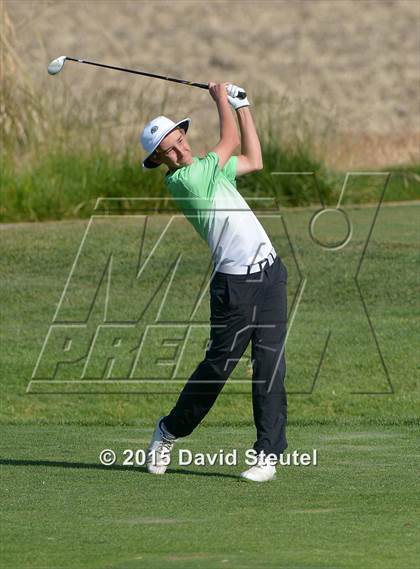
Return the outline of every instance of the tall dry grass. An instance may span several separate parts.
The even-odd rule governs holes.
[[[145,82],[131,90],[96,90],[88,99],[78,97],[77,86],[67,81],[65,72],[58,78],[48,77],[46,69],[49,58],[45,53],[45,79],[34,84],[28,71],[29,60],[19,58],[16,48],[16,33],[3,2],[1,16],[1,71],[0,112],[1,141],[0,158],[0,221],[39,220],[89,216],[97,197],[167,197],[162,170],[145,172],[140,166],[141,154],[138,142],[138,127],[152,116],[165,114],[169,99],[173,110],[176,94],[164,85],[157,94],[154,89],[155,82]],[[334,116],[311,100],[291,100],[285,97],[279,100],[274,94],[264,92],[253,96],[253,107],[262,144],[265,167],[263,171],[239,179],[238,188],[247,197],[276,196],[282,205],[302,205],[319,202],[321,196],[325,203],[333,203],[341,185],[339,178],[324,165],[325,149],[336,137]],[[272,177],[271,172],[314,172],[317,177],[295,176]],[[416,191],[410,183],[398,199],[412,198]],[[373,192],[364,191],[363,199],[368,201]]]
[[[15,49],[16,37],[15,31],[4,3],[2,3],[1,17],[0,46],[1,61],[0,74],[1,89],[0,94],[0,123],[3,151],[16,155],[19,149],[28,145],[34,134],[39,140],[44,133],[45,124],[42,118],[44,114],[42,108],[42,100],[37,99],[34,87],[26,70],[25,65],[18,56]]]

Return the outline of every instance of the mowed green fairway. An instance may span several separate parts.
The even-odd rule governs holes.
[[[0,420],[7,423],[56,423],[152,425],[158,415],[168,412],[180,389],[203,357],[209,333],[208,271],[211,259],[208,248],[183,216],[155,215],[147,217],[135,211],[132,216],[98,215],[91,222],[75,221],[7,226],[1,229],[2,257],[2,402]],[[416,337],[420,334],[419,312],[419,205],[382,206],[377,216],[375,207],[345,207],[352,229],[351,240],[341,249],[327,248],[347,236],[344,215],[329,211],[320,217],[315,228],[316,239],[328,245],[326,249],[310,238],[309,225],[316,208],[264,212],[260,219],[288,270],[289,333],[286,349],[290,421],[323,422],[351,417],[376,422],[414,420],[419,401]],[[250,393],[250,346],[232,374],[207,421],[210,425],[248,423],[251,416]],[[137,279],[137,270],[153,250],[146,268]]]
[[[123,449],[146,449],[157,417],[169,411],[185,381],[203,356],[208,329],[208,292],[203,287],[210,257],[208,250],[184,219],[178,218],[168,225],[169,216],[131,217],[110,216],[86,221],[1,226],[2,264],[1,394],[2,548],[0,566],[10,569],[254,568],[333,569],[415,569],[418,565],[419,532],[415,469],[418,464],[418,390],[419,280],[418,276],[419,204],[382,207],[376,218],[376,208],[345,206],[352,228],[351,240],[342,250],[330,248],[346,235],[342,217],[333,211],[320,217],[315,237],[329,246],[322,247],[310,237],[308,227],[316,208],[285,210],[260,218],[288,269],[289,335],[286,348],[289,403],[289,452],[318,450],[318,466],[279,467],[277,481],[254,486],[237,478],[244,467],[244,451],[254,443],[248,349],[212,410],[194,434],[177,445],[198,452],[238,451],[240,462],[237,466],[179,466],[176,459],[165,477],[152,477],[141,467],[122,466]],[[135,368],[129,366],[148,324],[155,330]],[[106,447],[117,451],[117,466],[101,467],[98,454]],[[135,278],[142,246],[141,264],[159,241],[150,265],[140,279]],[[93,344],[88,339],[105,323],[114,325]],[[126,381],[133,368],[135,382]]]
[[[196,452],[214,452],[223,447],[227,451],[237,448],[241,459],[239,466],[187,467],[174,464],[165,476],[151,476],[140,467],[122,467],[122,450],[146,448],[151,430],[125,427],[27,426],[3,427],[2,525],[3,569],[62,569],[66,568],[153,569],[225,568],[244,569],[267,568],[344,569],[415,569],[418,565],[418,495],[416,491],[417,443],[420,429],[404,427],[292,427],[289,433],[289,450],[318,450],[318,466],[279,467],[276,481],[258,485],[239,480],[236,476],[242,470],[244,453],[253,441],[253,428],[202,428],[177,446]],[[119,458],[116,467],[99,466],[98,454],[104,447],[113,449]]]

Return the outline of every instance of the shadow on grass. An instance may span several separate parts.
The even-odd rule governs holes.
[[[148,473],[145,466],[138,466],[134,467],[130,466],[116,465],[106,466],[101,464],[89,463],[81,463],[73,462],[57,461],[18,459],[0,459],[0,465],[11,466],[41,466],[66,468],[87,469],[111,470],[122,471],[139,471],[144,473]],[[174,475],[176,474],[187,475],[230,478],[239,479],[237,475],[212,472],[200,472],[192,470],[168,468],[165,474]]]

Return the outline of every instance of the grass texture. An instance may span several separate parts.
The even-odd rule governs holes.
[[[140,129],[150,118],[167,112],[169,92],[153,97],[147,83],[142,91],[124,93],[124,103],[119,112],[115,93],[96,90],[89,94],[89,100],[77,96],[77,89],[63,77],[57,80],[46,75],[43,81],[34,82],[27,68],[27,62],[18,57],[16,47],[17,35],[5,8],[1,13],[2,85],[0,92],[0,129],[2,142],[0,152],[0,222],[56,220],[91,217],[97,197],[133,197],[170,198],[163,184],[164,167],[152,172],[143,170],[141,166],[142,153],[138,141]],[[253,97],[253,111],[261,141],[265,169],[239,179],[238,188],[243,195],[258,197],[275,197],[281,206],[301,206],[319,203],[320,198],[325,204],[336,205],[345,184],[345,202],[350,203],[376,202],[378,178],[380,184],[384,174],[352,173],[348,180],[346,172],[332,170],[326,166],[326,149],[331,144],[334,128],[332,120],[309,102],[276,97],[271,93],[255,93]],[[416,154],[412,163],[379,171],[392,173],[385,199],[392,201],[416,199],[420,192],[420,166]],[[192,148],[195,155],[204,155],[218,140],[218,131],[198,123]],[[128,109],[130,129],[126,126]],[[200,130],[202,139],[196,139]]]
[[[177,443],[172,464],[164,476],[149,475],[143,467],[122,466],[124,449],[146,449],[152,428],[52,426],[9,426],[3,429],[2,462],[2,567],[26,569],[141,569],[213,569],[226,567],[232,569],[373,569],[416,568],[418,558],[418,542],[416,477],[418,428],[399,426],[377,427],[361,425],[351,428],[331,426],[289,428],[289,452],[318,450],[318,465],[278,467],[277,480],[261,485],[244,482],[236,476],[244,469],[244,452],[253,443],[253,428],[200,428],[191,436]],[[235,466],[178,466],[177,453],[180,448],[196,453],[238,450],[239,463]],[[101,466],[98,456],[103,448],[112,448],[119,458],[112,467]]]
[[[165,168],[155,171],[143,171],[135,149],[127,147],[121,154],[115,154],[109,148],[98,145],[89,150],[77,149],[49,150],[30,163],[16,165],[6,152],[1,156],[0,183],[0,222],[54,220],[90,217],[98,197],[131,198],[136,197],[167,198],[166,206],[172,200],[163,182]],[[321,197],[325,204],[335,205],[344,187],[346,203],[371,203],[375,201],[378,187],[388,172],[390,179],[385,201],[400,201],[417,199],[420,194],[420,166],[413,166],[385,169],[379,173],[361,172],[341,173],[328,170],[308,147],[289,147],[277,139],[262,140],[264,170],[238,179],[238,190],[244,195],[256,197],[274,197],[283,206],[301,206],[317,203]]]
[[[181,387],[203,357],[209,331],[208,272],[211,258],[207,247],[182,215],[146,215],[135,209],[129,216],[109,212],[106,208],[90,220],[4,226],[2,230],[2,403],[0,419],[5,423],[152,424],[157,415],[169,411]],[[380,207],[344,207],[353,231],[345,248],[328,249],[346,236],[347,227],[343,215],[332,209],[320,216],[313,227],[314,241],[308,232],[316,208],[264,212],[257,214],[288,270],[288,303],[289,333],[286,348],[290,419],[301,423],[364,420],[376,423],[411,422],[416,419],[419,397],[415,340],[419,326],[414,316],[419,309],[418,280],[418,205]],[[251,374],[249,346],[205,422],[209,424],[248,424],[251,416],[250,386]],[[135,275],[152,251],[149,262],[139,277]]]

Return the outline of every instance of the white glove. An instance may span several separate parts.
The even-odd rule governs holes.
[[[231,106],[236,110],[243,107],[250,105],[249,100],[246,98],[243,99],[237,98],[238,92],[246,92],[242,88],[232,84],[228,84],[226,87],[227,95],[228,100]]]

